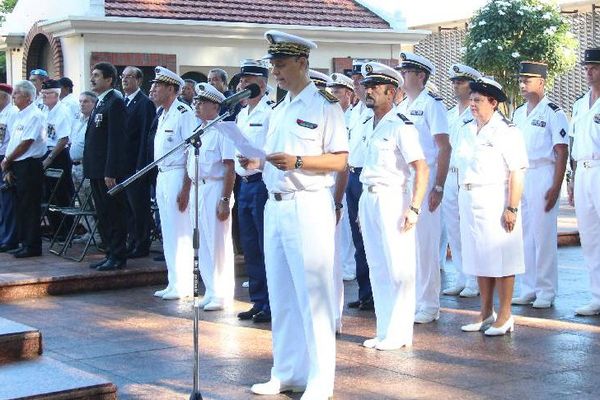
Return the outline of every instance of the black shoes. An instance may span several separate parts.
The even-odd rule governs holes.
[[[353,308],[358,309],[364,311],[369,311],[374,310],[374,302],[372,297],[369,297],[369,298],[363,301],[359,300],[348,303],[348,308]]]
[[[253,319],[254,315],[258,313],[259,313],[260,309],[258,308],[252,307],[250,310],[238,313],[237,317],[241,320],[248,320]]]
[[[20,252],[24,247],[21,245],[17,245],[19,246],[13,248],[13,249],[5,251],[9,254],[13,254]]]
[[[270,313],[263,310],[253,315],[252,319],[254,323],[266,323],[271,322],[271,315]]]
[[[145,250],[137,248],[135,248],[127,254],[127,258],[132,259],[139,258],[143,258],[149,256],[149,250]]]
[[[101,265],[96,268],[97,271],[110,271],[120,269],[126,267],[127,261],[127,259],[119,259],[109,258],[105,263]]]
[[[89,266],[90,269],[95,269],[100,266],[104,264],[108,261],[108,257],[106,257],[96,262],[90,263]]]
[[[35,249],[27,247],[22,247],[20,251],[13,253],[13,254],[15,258],[23,258],[36,257],[41,256],[42,252],[41,249]]]
[[[3,244],[1,245],[0,246],[0,253],[5,252],[10,252],[10,251],[19,249],[19,245],[15,245]]]

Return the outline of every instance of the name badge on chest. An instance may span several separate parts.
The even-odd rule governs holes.
[[[1,144],[4,140],[6,132],[6,124],[0,124],[0,142]]]
[[[310,129],[315,129],[319,126],[317,124],[302,120],[303,119],[297,119],[297,124],[302,127],[304,127]]]
[[[594,116],[594,121],[596,124],[600,124],[600,113],[595,115]]]
[[[545,126],[546,128],[546,122],[541,120],[534,120],[536,119],[532,120],[531,125],[544,128]]]
[[[424,115],[424,111],[422,110],[411,110],[410,113],[410,115],[415,116],[422,116]]]

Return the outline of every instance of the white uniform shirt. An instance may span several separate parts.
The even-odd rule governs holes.
[[[41,93],[40,92],[34,101],[35,106],[41,111],[43,112],[47,112],[48,111],[48,107],[43,103],[43,98]]]
[[[425,158],[419,139],[419,134],[412,122],[403,120],[398,114],[396,109],[392,108],[373,129],[373,117],[366,123],[363,131],[366,135],[366,149],[365,162],[361,173],[360,180],[363,184],[402,187],[410,180],[411,174],[409,166],[411,162]]]
[[[61,103],[67,108],[69,117],[73,120],[79,119],[80,111],[80,106],[78,98],[72,93],[71,93],[61,99]]]
[[[351,120],[348,131],[349,141],[349,148],[348,165],[353,167],[362,168],[364,164],[366,151],[365,144],[367,138],[363,132],[364,126],[367,122],[372,120],[373,112],[371,108],[364,107],[361,114],[356,118],[351,118]]]
[[[239,128],[256,148],[264,148],[266,137],[269,127],[269,123],[272,112],[271,102],[267,96],[263,96],[260,101],[250,113],[249,106],[244,107],[237,115],[237,125]],[[237,157],[235,157],[235,170],[238,175],[243,176],[249,176],[260,172],[260,170],[245,170],[239,163]],[[236,154],[240,154],[238,151]]]
[[[477,133],[477,122],[474,120],[466,124],[460,129],[456,152],[456,160],[458,168],[459,180],[459,185],[470,184],[483,185],[507,183],[509,172],[529,167],[524,141],[521,132],[499,113],[495,112],[489,122]]]
[[[157,160],[189,137],[197,126],[194,113],[189,106],[175,99],[168,110],[163,112],[159,118],[154,143],[154,159]],[[165,168],[185,167],[187,158],[185,150],[182,148],[159,163],[159,170]]]
[[[33,140],[33,142],[24,154],[12,161],[18,161],[33,157],[34,158],[40,158],[44,156],[47,150],[44,134],[45,128],[45,119],[43,114],[34,102],[24,109],[19,111],[12,119],[8,127],[10,134],[10,138],[6,152],[9,156],[22,141]]]
[[[46,112],[45,134],[46,140],[46,145],[49,147],[54,147],[60,139],[70,136],[73,121],[69,114],[70,110],[60,101],[51,109]]]
[[[274,110],[271,119],[265,147],[266,154],[281,152],[298,156],[317,156],[327,153],[348,152],[348,142],[343,112],[339,104],[329,102],[319,91],[312,81],[292,100],[289,92]],[[304,190],[315,191],[330,187],[334,184],[334,173],[319,173],[300,170],[281,171],[268,162],[264,164],[263,179],[269,192],[286,193]]]
[[[10,132],[8,128],[12,118],[18,113],[19,109],[10,102],[0,113],[0,154],[1,156],[5,155],[8,144],[10,137]]]
[[[74,122],[72,126],[70,138],[70,142],[69,153],[72,161],[82,161],[85,142],[85,136],[89,119],[89,115],[87,118],[82,114],[79,114],[79,116]]]
[[[448,134],[448,126],[447,111],[440,98],[436,96],[424,89],[409,105],[409,100],[407,96],[397,107],[398,111],[413,121],[416,127],[419,132],[421,145],[425,154],[426,160],[429,165],[435,164],[437,159],[438,149],[433,136],[440,134]]]
[[[545,96],[534,108],[527,116],[527,102],[515,110],[513,116],[513,122],[519,129],[523,135],[530,163],[539,162],[555,162],[554,146],[558,144],[568,144],[568,122],[566,114],[560,108],[549,101]]]
[[[221,133],[219,129],[219,125],[224,124],[236,124],[229,120],[228,122],[220,122],[208,128],[202,135],[202,146],[200,147],[198,171],[198,179],[208,179],[219,180],[225,178],[226,168],[222,160],[233,160],[235,157],[235,145]],[[193,182],[195,178],[195,173],[194,169],[195,163],[194,148],[189,146],[188,151],[187,169],[188,175]]]
[[[592,107],[589,106],[591,91],[588,91],[585,95],[576,101],[573,106],[573,110],[569,133],[574,139],[571,157],[576,161],[593,160],[600,160],[600,99],[596,100]]]
[[[458,141],[458,135],[460,130],[463,125],[473,120],[473,117],[469,106],[464,109],[462,113],[459,113],[459,106],[457,105],[448,111],[448,130],[450,143],[453,150],[455,149]],[[452,151],[449,165],[451,168],[456,167],[456,164],[454,151]]]

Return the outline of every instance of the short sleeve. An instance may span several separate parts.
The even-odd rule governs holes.
[[[234,160],[235,158],[235,146],[233,142],[219,133],[219,137],[221,138],[222,142],[222,160]]]
[[[552,143],[553,147],[558,144],[568,144],[569,140],[568,136],[569,128],[569,123],[566,114],[562,109],[552,113],[551,121]]]
[[[343,112],[339,104],[335,103],[336,104],[327,103],[324,107],[324,126],[323,149],[324,153],[348,152],[349,148],[348,143],[348,139],[345,121]]]
[[[507,127],[506,131],[502,133],[502,143],[501,145],[502,155],[507,165],[508,171],[513,171],[525,168],[529,166],[525,143],[521,131],[515,127]]]
[[[424,160],[425,158],[423,150],[420,143],[418,130],[416,129],[414,125],[402,125],[396,130],[397,140],[397,146],[401,153],[406,163],[408,164],[417,160]]]
[[[56,121],[55,125],[55,129],[57,133],[57,139],[61,139],[70,136],[71,128],[71,118],[68,117],[68,107],[64,107],[61,111]]]
[[[21,141],[30,140],[36,140],[40,138],[42,134],[44,128],[45,118],[41,113],[37,113],[31,117],[23,127],[23,133],[21,137]]]
[[[442,102],[435,100],[437,101],[430,102],[430,106],[428,108],[428,122],[431,134],[433,136],[440,134],[449,134],[447,111]]]

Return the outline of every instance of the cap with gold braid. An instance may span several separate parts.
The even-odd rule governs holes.
[[[530,77],[543,78],[547,78],[547,64],[541,62],[527,61],[522,61],[519,66],[519,76]]]
[[[176,85],[182,88],[185,84],[182,78],[173,72],[168,69],[158,65],[155,69],[155,77],[151,83],[160,82],[172,85]]]
[[[463,79],[466,80],[476,80],[482,77],[481,73],[475,69],[466,65],[456,63],[451,66],[448,71],[449,73],[449,78],[451,81]]]
[[[360,83],[365,86],[384,84],[390,84],[397,87],[403,85],[404,81],[400,73],[387,65],[376,62],[367,62],[362,67],[362,74],[365,78]]]
[[[324,88],[331,82],[331,78],[327,75],[318,71],[310,69],[309,72],[309,78],[314,82],[316,86],[320,88]]]
[[[209,83],[198,83],[195,87],[195,91],[196,95],[193,99],[204,99],[210,101],[214,103],[221,104],[225,100],[225,96],[217,89]]]
[[[401,62],[395,69],[409,68],[413,68],[421,70],[433,75],[435,72],[435,67],[432,62],[428,59],[424,57],[417,54],[410,52],[404,51],[400,53],[400,58]]]
[[[330,76],[331,80],[332,81],[327,84],[327,87],[343,87],[350,90],[354,91],[354,87],[352,79],[345,75],[341,73],[334,73]]]
[[[296,57],[300,56],[304,57],[308,57],[312,49],[316,49],[317,45],[311,41],[300,37],[275,30],[269,30],[264,35],[269,43],[268,55],[263,58],[269,59],[271,58],[292,57]]]

